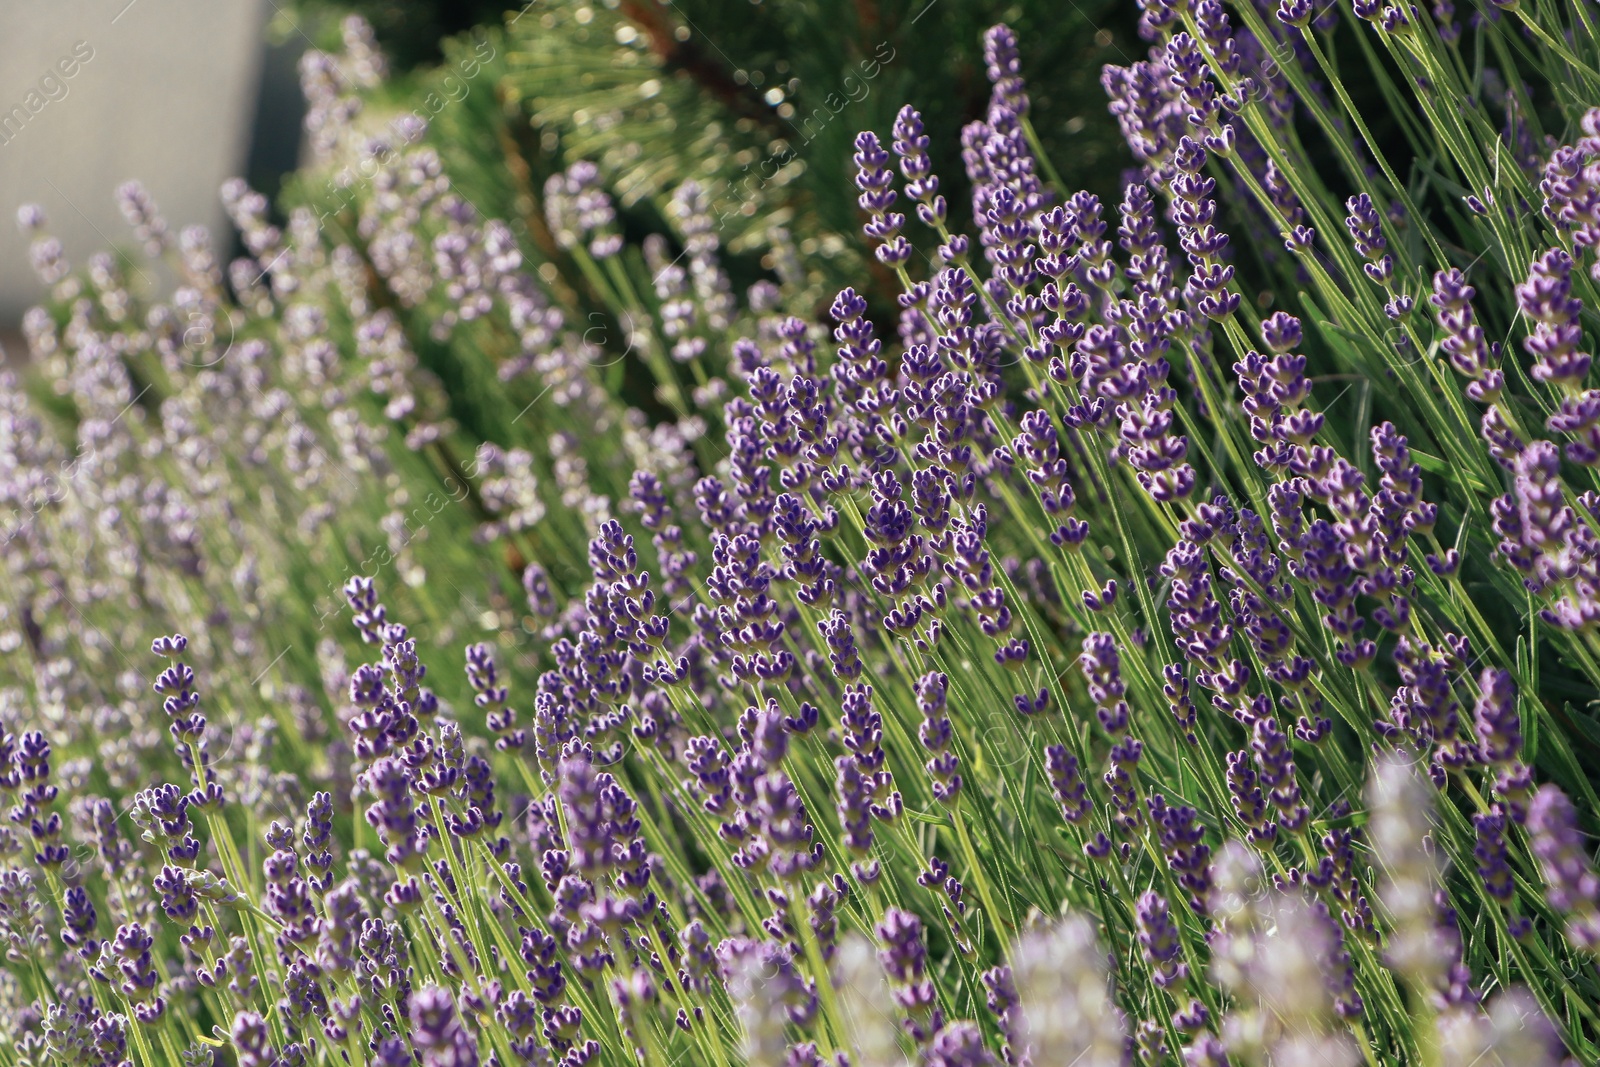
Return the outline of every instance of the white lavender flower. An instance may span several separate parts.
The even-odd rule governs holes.
[[[1452,1012],[1440,1018],[1438,1027],[1439,1061],[1442,1067],[1555,1067],[1559,1057],[1559,1042],[1549,1021],[1531,994],[1521,987],[1512,987],[1498,995],[1485,1012]]]
[[[505,452],[487,441],[479,447],[477,456],[478,472],[482,479],[480,490],[485,506],[497,519],[485,532],[485,538],[499,537],[505,530],[520,531],[536,525],[545,515],[545,506],[539,494],[538,481],[532,468],[533,458],[528,451],[515,448]]]
[[[726,986],[742,1031],[742,1050],[747,1067],[780,1067],[784,1064],[787,1041],[785,1031],[787,1011],[766,971],[766,964],[762,954],[752,952],[733,955],[727,963]]]
[[[1269,933],[1259,944],[1250,979],[1260,1002],[1280,1033],[1273,1043],[1273,1059],[1279,1063],[1327,1063],[1355,1062],[1359,1056],[1344,1034],[1327,1033],[1334,1018],[1334,1002],[1325,976],[1337,947],[1337,934],[1325,914],[1319,913],[1311,902],[1293,894],[1272,894],[1263,901],[1262,917]],[[1315,1047],[1321,1051],[1322,1059],[1297,1058]]]
[[[1098,944],[1093,925],[1085,918],[1071,915],[1052,926],[1023,934],[1011,952],[1011,969],[1021,1008],[1019,1038],[1033,1067],[1117,1067],[1122,1063],[1127,1034],[1124,1020],[1113,999],[1105,955]]]
[[[1248,987],[1248,973],[1255,945],[1255,935],[1259,926],[1259,906],[1264,891],[1261,861],[1254,851],[1238,840],[1228,840],[1219,851],[1213,871],[1215,885],[1212,901],[1212,913],[1218,927],[1211,946],[1211,973],[1225,988],[1241,991]]]
[[[902,1014],[897,1007],[876,950],[867,940],[856,934],[843,939],[838,948],[835,966],[836,999],[845,1018],[854,1067],[904,1067],[906,1061],[899,1044],[899,1020]]]
[[[1219,921],[1222,925],[1213,944],[1211,973],[1219,984],[1239,997],[1239,1004],[1226,1016],[1222,1033],[1234,1063],[1314,1067],[1350,1067],[1362,1058],[1352,1039],[1340,1029],[1328,974],[1337,965],[1338,931],[1320,905],[1295,892],[1263,891],[1260,862],[1243,846],[1231,841],[1221,852],[1217,866]]]
[[[1367,792],[1372,817],[1367,831],[1383,875],[1378,894],[1392,921],[1387,955],[1393,966],[1414,983],[1431,988],[1449,961],[1437,933],[1434,899],[1442,872],[1430,838],[1433,791],[1408,759],[1396,754],[1381,759],[1374,765]]]

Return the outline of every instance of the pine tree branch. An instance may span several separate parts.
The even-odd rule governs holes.
[[[722,63],[706,53],[693,38],[680,41],[672,20],[666,18],[657,0],[623,0],[618,10],[646,35],[652,52],[668,72],[680,71],[686,74],[703,90],[740,117],[752,119],[775,137],[789,132],[753,85],[740,85]]]

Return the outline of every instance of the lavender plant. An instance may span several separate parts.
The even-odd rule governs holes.
[[[1329,6],[1145,2],[1147,55],[1102,77],[1133,159],[1117,210],[1062,186],[1041,154],[1017,38],[1003,25],[983,37],[990,105],[961,135],[964,185],[937,171],[916,109],[854,140],[861,246],[894,285],[892,311],[850,287],[818,307],[787,232],[768,232],[773,276],[736,290],[707,187],[685,182],[658,205],[671,226],[639,240],[620,225],[603,161],[576,162],[526,198],[555,251],[458,192],[416,112],[382,113],[383,60],[363,22],[346,23],[344,52],[304,61],[312,169],[343,192],[333,211],[294,207],[282,229],[243,182],[222,190],[246,254],[224,267],[203,231],[173,232],[138,185],[118,190],[139,254],[69,265],[37,207],[18,214],[48,300],[27,316],[30,371],[4,377],[0,897],[0,1064],[680,1064],[1552,1064],[1600,1058],[1600,884],[1585,833],[1596,817],[1594,701],[1600,681],[1600,392],[1587,388],[1600,228],[1600,55],[1585,7]],[[159,296],[143,265],[159,258],[181,283]],[[1373,134],[1373,91],[1394,125]]]

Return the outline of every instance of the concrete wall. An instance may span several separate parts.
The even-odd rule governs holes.
[[[131,247],[132,237],[111,196],[117,184],[134,177],[144,182],[175,232],[184,225],[201,222],[222,236],[226,225],[217,194],[223,179],[243,172],[260,78],[262,33],[271,0],[12,0],[0,5],[0,327],[11,327],[42,292],[27,262],[26,244],[14,224],[14,208],[22,202],[39,202],[75,267],[94,250],[115,244]]]

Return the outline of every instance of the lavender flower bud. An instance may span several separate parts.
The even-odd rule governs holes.
[[[1273,893],[1260,905],[1259,930],[1273,930],[1273,937],[1257,932],[1247,953],[1243,976],[1246,989],[1258,1002],[1260,1012],[1231,1016],[1224,1027],[1229,1048],[1244,1054],[1255,1047],[1267,1052],[1267,1063],[1325,1063],[1337,1067],[1351,1067],[1360,1061],[1360,1053],[1348,1036],[1333,1029],[1333,1002],[1326,976],[1333,955],[1338,951],[1337,930],[1322,910],[1298,895]]]
[[[1349,199],[1346,204],[1349,214],[1345,221],[1351,236],[1355,251],[1367,261],[1363,269],[1371,280],[1384,286],[1393,275],[1394,265],[1392,257],[1385,252],[1386,242],[1382,234],[1379,214],[1370,197],[1363,193]]]
[[[929,140],[925,133],[920,115],[908,105],[900,110],[894,124],[893,150],[900,160],[900,169],[905,180],[907,195],[918,202],[917,215],[925,224],[934,227],[943,225],[947,210],[944,198],[938,194],[939,179],[933,172],[928,152]]]
[[[1135,915],[1139,943],[1146,963],[1152,968],[1151,976],[1156,985],[1164,989],[1185,980],[1188,975],[1188,967],[1182,958],[1182,945],[1178,930],[1172,919],[1166,900],[1153,891],[1146,891],[1138,900]]]
[[[1088,814],[1092,805],[1076,757],[1069,754],[1065,746],[1049,745],[1045,750],[1047,773],[1050,779],[1052,791],[1064,819],[1070,824],[1077,825]]]
[[[982,1032],[976,1024],[964,1020],[951,1023],[940,1030],[929,1044],[926,1061],[929,1067],[993,1067],[995,1059],[983,1044]]]
[[[753,1067],[780,1067],[784,1064],[787,1041],[785,1032],[786,1014],[771,988],[774,983],[763,973],[763,961],[755,953],[738,955],[728,966],[727,989],[742,1031],[742,1051],[745,1061]]]
[[[238,1014],[234,1019],[231,1036],[240,1067],[271,1067],[279,1062],[270,1042],[270,1030],[265,1020],[255,1012],[245,1011]]]
[[[1190,906],[1198,914],[1205,914],[1209,909],[1208,899],[1212,888],[1210,864],[1211,850],[1203,841],[1204,830],[1198,821],[1198,811],[1186,805],[1169,806],[1162,794],[1156,793],[1147,799],[1151,825],[1156,828],[1161,847],[1177,877],[1179,886],[1191,894]]]
[[[120,925],[112,941],[108,942],[102,956],[101,968],[108,971],[113,963],[121,976],[118,990],[133,1006],[135,1017],[144,1025],[153,1025],[160,1020],[166,1009],[165,999],[157,994],[158,976],[155,970],[150,951],[154,939],[139,922]]]
[[[942,673],[930,672],[917,682],[917,701],[924,718],[918,732],[919,740],[932,756],[924,766],[931,777],[934,798],[948,805],[955,802],[961,790],[962,780],[959,772],[959,759],[950,746],[953,735],[951,720],[945,711],[948,677]]]
[[[1439,344],[1457,371],[1472,381],[1467,387],[1468,398],[1484,403],[1495,403],[1504,387],[1504,374],[1497,366],[1498,352],[1486,343],[1483,328],[1476,323],[1471,303],[1475,291],[1458,268],[1435,273],[1429,302],[1437,309],[1437,320],[1445,334]]]
[[[1516,701],[1516,689],[1509,672],[1487,667],[1479,677],[1480,696],[1475,708],[1474,719],[1480,757],[1484,762],[1493,766],[1501,766],[1512,763],[1520,754],[1522,739]]]

